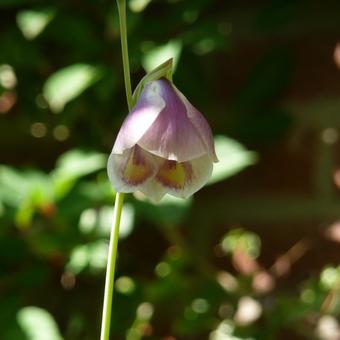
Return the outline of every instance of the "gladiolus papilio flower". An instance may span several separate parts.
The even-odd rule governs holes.
[[[167,193],[177,197],[187,198],[201,188],[211,176],[213,163],[218,161],[215,152],[212,132],[207,122],[201,113],[191,105],[185,97],[169,80],[164,78],[150,82],[145,85],[139,99],[125,120],[119,132],[108,161],[108,175],[113,186],[117,191],[126,193],[138,191],[143,193],[153,201],[158,201]]]

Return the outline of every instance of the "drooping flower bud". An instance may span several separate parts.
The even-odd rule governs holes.
[[[177,197],[187,198],[201,188],[208,180],[212,172],[213,162],[217,162],[211,129],[202,114],[194,108],[184,96],[169,80],[163,78],[149,82],[145,85],[138,101],[123,123],[108,161],[108,173],[110,181],[117,191],[126,193],[140,191],[154,201],[158,201],[167,193]]]

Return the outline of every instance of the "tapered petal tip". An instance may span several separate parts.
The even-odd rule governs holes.
[[[204,186],[212,174],[213,163],[207,154],[194,160],[180,163],[166,160],[160,167],[155,179],[161,186],[165,188],[167,193],[176,197],[183,198],[187,198],[196,192]]]
[[[144,185],[139,188],[139,191],[143,194],[151,201],[154,203],[159,203],[163,197],[164,197],[167,192],[166,188],[164,187],[157,181],[153,178],[145,183]]]
[[[204,145],[205,150],[213,162],[217,162],[219,161],[216,154],[215,149],[213,135],[210,127],[207,121],[203,115],[194,107],[182,93],[174,86],[174,89],[181,100],[186,109],[187,116],[193,126],[200,137]]]

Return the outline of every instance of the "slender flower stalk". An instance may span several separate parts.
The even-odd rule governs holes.
[[[123,64],[125,86],[127,101],[128,108],[130,112],[133,105],[132,92],[130,74],[129,58],[128,49],[127,33],[126,8],[126,0],[117,0],[118,12],[119,16],[120,28],[121,44]]]
[[[122,193],[117,193],[115,203],[114,209],[113,224],[111,232],[107,265],[105,285],[105,289],[103,307],[102,321],[101,332],[101,340],[108,340],[110,332],[111,312],[114,282],[115,267],[117,254],[117,250],[119,234],[119,229],[122,207],[123,206],[124,194]]]
[[[111,315],[114,280],[119,234],[119,229],[124,197],[124,193],[118,192],[117,191],[115,201],[113,219],[113,223],[111,231],[109,248],[107,265],[104,297],[100,340],[109,340],[110,333]],[[128,109],[131,110],[133,103],[131,86],[127,36],[126,13],[126,0],[117,0],[118,11],[119,15],[120,27],[121,43],[123,64],[124,78]]]

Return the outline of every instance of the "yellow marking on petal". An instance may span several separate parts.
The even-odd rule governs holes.
[[[184,163],[180,163],[173,161],[168,160],[163,163],[156,177],[163,185],[169,187],[177,189],[182,189],[186,183],[191,177],[191,168],[189,164]]]
[[[142,150],[136,146],[129,156],[123,172],[123,177],[126,182],[133,185],[137,185],[143,182],[152,174],[152,170],[150,166],[142,156]]]

